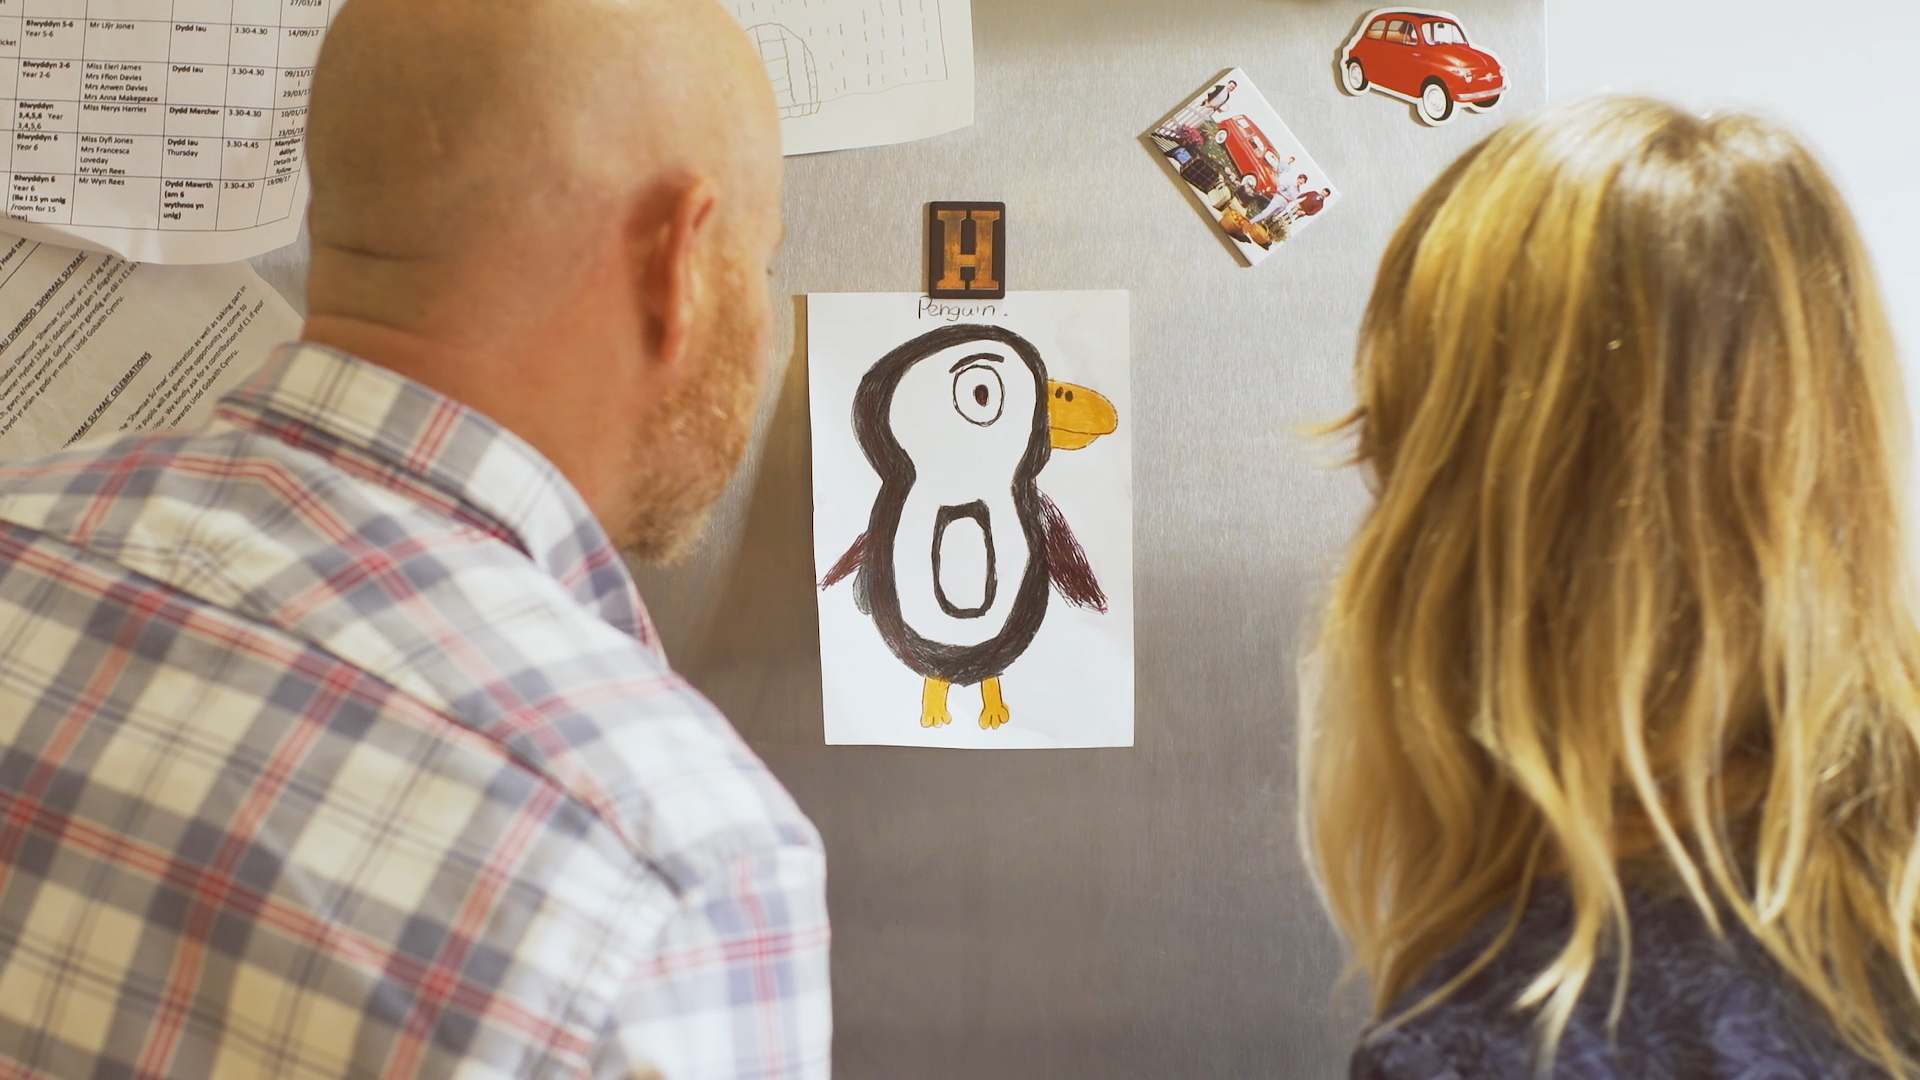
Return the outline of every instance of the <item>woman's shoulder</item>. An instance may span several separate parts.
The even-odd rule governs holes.
[[[1586,1080],[1639,1078],[1885,1080],[1885,1072],[1867,1064],[1832,1033],[1821,1011],[1751,938],[1736,932],[1723,939],[1715,935],[1689,900],[1634,894],[1628,902],[1634,942],[1627,991],[1617,1029],[1608,1025],[1617,969],[1611,961],[1598,964],[1562,1039],[1551,1075]],[[1390,1018],[1416,1005],[1468,967],[1504,927],[1511,912],[1498,913],[1395,1003],[1388,1022],[1371,1029],[1352,1059],[1351,1080],[1448,1080],[1455,1077],[1532,1080],[1538,1029],[1533,1011],[1515,1008],[1524,988],[1554,960],[1570,927],[1570,906],[1560,890],[1542,889],[1528,906],[1509,945],[1481,971],[1441,1002],[1397,1025]]]

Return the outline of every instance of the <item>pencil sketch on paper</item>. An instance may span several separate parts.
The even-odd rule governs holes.
[[[761,55],[779,107],[786,153],[795,154],[898,142],[930,136],[972,123],[972,60],[970,0],[723,0]]]
[[[782,24],[763,23],[745,28],[749,38],[755,44],[767,69],[781,120],[812,115],[821,108],[819,80],[812,53],[804,40]]]
[[[1006,327],[961,323],[922,333],[887,353],[862,377],[853,398],[852,423],[860,448],[882,482],[865,530],[822,578],[822,591],[852,577],[856,607],[872,620],[891,653],[922,679],[920,725],[931,729],[952,723],[947,694],[952,685],[981,686],[980,728],[995,732],[1012,718],[1000,679],[1027,650],[1047,617],[1050,589],[1080,608],[1106,613],[1109,598],[1060,507],[1036,483],[1054,450],[1077,451],[1116,431],[1120,420],[1113,402],[1088,387],[1052,380],[1040,352],[1026,339]]]

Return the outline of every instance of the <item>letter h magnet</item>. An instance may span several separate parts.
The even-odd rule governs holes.
[[[933,202],[929,204],[929,225],[927,295],[933,299],[1001,299],[1006,296],[1005,269],[1005,203],[992,202]]]

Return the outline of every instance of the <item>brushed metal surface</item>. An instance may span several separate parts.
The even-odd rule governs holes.
[[[1137,668],[1137,746],[1131,750],[985,753],[824,746],[810,543],[810,486],[801,304],[782,302],[771,397],[754,457],[720,508],[704,551],[679,568],[639,572],[676,664],[728,714],[823,830],[831,861],[837,1076],[850,1079],[1340,1076],[1366,1007],[1359,980],[1339,986],[1345,956],[1295,852],[1294,664],[1319,596],[1365,499],[1361,481],[1305,430],[1349,406],[1353,334],[1389,233],[1421,189],[1460,150],[1545,98],[1542,0],[1452,0],[1471,34],[1500,52],[1517,87],[1496,111],[1429,130],[1391,98],[1345,98],[1336,85],[1335,57],[1370,4],[1305,0],[1100,0],[974,0],[979,107],[973,128],[915,144],[788,160],[785,247],[776,271],[775,295],[920,288],[923,203],[940,198],[1007,202],[1012,289],[1123,288],[1132,291]],[[1240,64],[1346,193],[1341,204],[1260,268],[1242,269],[1138,135],[1223,69]]]
[[[720,506],[703,549],[675,569],[634,568],[676,665],[730,716],[824,832],[831,864],[837,1076],[847,1080],[1339,1077],[1366,1010],[1363,985],[1341,982],[1345,953],[1319,906],[1294,845],[1295,660],[1365,493],[1334,447],[1306,431],[1349,407],[1353,334],[1389,232],[1428,181],[1460,150],[1545,98],[1544,0],[1448,0],[1475,39],[1499,51],[1517,87],[1496,111],[1429,130],[1393,99],[1341,95],[1334,59],[1371,3],[1319,0],[973,0],[978,91],[975,126],[924,142],[788,160],[773,382],[751,458]],[[800,294],[833,291],[910,291],[921,287],[924,203],[934,200],[1002,200],[1010,206],[1008,276],[1014,290],[1120,288],[1132,291],[1136,598],[1136,747],[1126,750],[978,753],[822,745],[806,391]],[[1242,65],[1345,194],[1323,219],[1257,269],[1243,269],[1138,135],[1219,72]],[[252,262],[302,312],[307,248],[301,241]]]

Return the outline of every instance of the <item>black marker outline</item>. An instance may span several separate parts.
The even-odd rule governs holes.
[[[853,399],[852,425],[863,452],[882,481],[871,512],[866,551],[856,588],[865,587],[876,628],[895,655],[920,676],[968,686],[999,676],[1026,651],[1044,620],[1049,596],[1045,528],[1037,477],[1051,457],[1046,368],[1037,348],[1016,333],[998,326],[962,323],[936,329],[898,346],[873,365],[862,379]],[[1028,445],[1011,479],[1011,497],[1029,550],[1026,566],[1005,625],[997,636],[972,646],[929,640],[904,623],[894,563],[894,546],[905,502],[917,477],[912,461],[890,429],[890,406],[899,382],[913,366],[939,353],[973,341],[992,341],[1008,347],[1027,366],[1036,386]]]
[[[936,601],[948,616],[959,619],[980,618],[990,610],[997,594],[997,569],[989,509],[984,501],[976,500],[967,504],[943,506],[936,513],[931,552],[932,574]],[[983,533],[986,551],[986,567],[984,597],[979,607],[961,608],[952,604],[944,589],[941,573],[942,561],[942,539],[947,528],[954,522],[963,519],[976,521]]]
[[[996,369],[979,362],[980,357],[972,357],[960,363],[967,365],[953,369],[952,397],[956,413],[965,421],[978,427],[989,427],[998,422],[1005,410],[1005,383]],[[975,369],[985,371],[994,377],[999,393],[994,414],[989,419],[977,420],[968,415],[960,399],[960,380]]]

